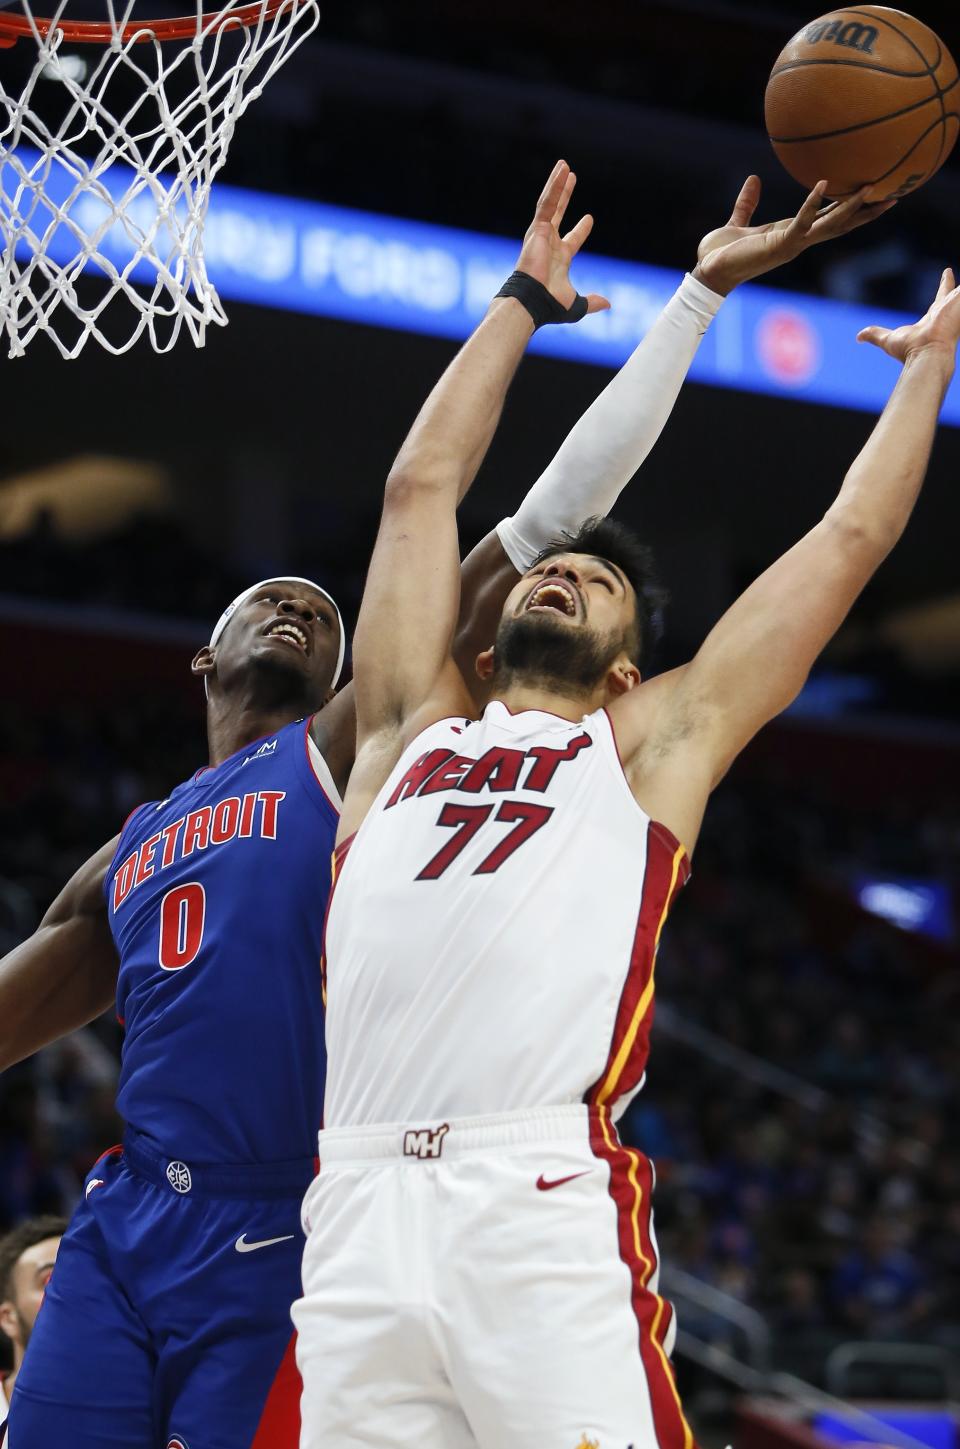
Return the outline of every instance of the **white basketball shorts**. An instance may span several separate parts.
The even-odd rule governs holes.
[[[693,1437],[682,1413],[668,1356],[675,1336],[674,1310],[657,1293],[658,1265],[651,1215],[652,1166],[640,1153],[621,1147],[606,1110],[568,1106],[442,1122],[326,1130],[320,1134],[320,1171],[304,1200],[303,1296],[293,1307],[303,1385],[301,1449],[627,1449],[693,1449]]]

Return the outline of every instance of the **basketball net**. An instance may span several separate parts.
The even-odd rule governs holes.
[[[11,357],[21,356],[32,339],[45,332],[65,358],[76,358],[91,337],[115,355],[127,351],[144,332],[157,353],[171,350],[184,326],[197,347],[204,345],[207,324],[225,325],[227,319],[204,261],[204,230],[213,179],[224,164],[237,120],[319,21],[318,0],[230,0],[213,14],[201,12],[172,21],[133,21],[134,0],[105,0],[107,18],[102,22],[66,21],[64,0],[49,19],[35,18],[28,0],[20,0],[22,14],[0,10],[0,47],[34,45],[36,58],[20,95],[7,94],[0,69],[0,228],[4,234],[0,276],[0,314]],[[83,45],[81,61],[68,42]]]

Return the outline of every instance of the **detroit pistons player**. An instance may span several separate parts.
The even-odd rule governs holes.
[[[658,943],[671,904],[685,881],[709,793],[753,734],[797,695],[810,667],[903,529],[919,492],[960,335],[960,293],[949,271],[928,314],[914,326],[861,333],[904,365],[885,412],[822,520],[738,599],[687,666],[645,681],[639,664],[650,633],[650,579],[643,549],[613,522],[595,521],[545,551],[505,601],[494,645],[477,660],[494,696],[479,720],[450,648],[459,590],[455,509],[476,434],[456,365],[440,382],[393,467],[354,646],[359,751],[344,805],[326,935],[328,1077],[319,1174],[305,1197],[304,1296],[294,1309],[304,1383],[304,1449],[423,1445],[423,1449],[537,1449],[589,1443],[604,1449],[689,1449],[692,1441],[669,1367],[675,1315],[658,1293],[658,1260],[651,1215],[652,1164],[618,1142],[616,1119],[643,1083]],[[473,340],[482,379],[480,414],[490,428],[534,324],[523,291],[496,300]],[[548,282],[560,302],[570,288],[559,257]]]
[[[95,1166],[69,1232],[13,1398],[14,1449],[98,1449],[104,1445],[291,1449],[297,1438],[298,1381],[290,1353],[289,1305],[300,1289],[298,1200],[312,1172],[325,1071],[319,953],[339,795],[353,759],[355,725],[350,688],[325,705],[344,657],[344,635],[336,607],[319,584],[282,578],[256,585],[228,607],[193,666],[208,684],[209,765],[161,801],[145,804],[69,884],[34,935],[0,964],[0,1066],[6,1066],[106,1009],[114,992],[126,1027],[119,1105],[129,1125],[124,1145]],[[877,213],[854,202],[806,225],[750,226],[759,183],[750,179],[728,224],[702,243],[714,258],[709,284],[688,277],[623,370],[588,411],[513,517],[481,544],[465,565],[461,655],[468,660],[491,635],[505,596],[550,536],[590,513],[606,511],[656,440],[707,325],[730,287]],[[545,281],[575,178],[559,162],[540,201],[541,254],[525,249],[524,266]],[[476,419],[462,435],[471,477],[482,456],[488,417],[481,386]],[[541,320],[567,321],[571,314],[543,294]]]

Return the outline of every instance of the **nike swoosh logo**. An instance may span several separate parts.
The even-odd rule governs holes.
[[[536,1187],[540,1190],[544,1191],[552,1189],[589,1173],[592,1169],[588,1169],[577,1173],[554,1180],[546,1180],[542,1174],[536,1182]]]
[[[242,1253],[252,1252],[262,1248],[293,1239],[295,1235],[291,1234],[255,1242],[247,1242],[245,1233],[237,1241],[235,1245],[236,1251]]]

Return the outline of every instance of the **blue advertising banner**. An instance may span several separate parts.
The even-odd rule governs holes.
[[[518,241],[215,184],[206,223],[205,253],[208,272],[223,298],[390,328],[461,339],[469,333],[516,260]],[[724,305],[697,355],[690,376],[701,383],[871,411],[879,411],[898,377],[897,365],[877,350],[855,342],[857,331],[869,323],[900,326],[905,316],[753,285],[738,289]],[[545,329],[532,340],[533,352],[616,369],[628,357],[680,280],[679,272],[587,253],[575,263],[573,276],[580,292],[597,291],[609,297],[613,308],[572,327]],[[70,216],[88,233],[110,217],[109,203],[88,192],[73,203]],[[99,243],[104,256],[121,269],[132,256],[128,231],[115,219]],[[60,223],[47,246],[57,261],[65,261],[78,250],[74,233]],[[0,200],[8,212],[17,187],[17,173],[6,155],[0,157]],[[132,180],[132,173],[117,164],[102,179],[105,196],[119,197]],[[149,228],[156,215],[150,193],[145,191],[130,208],[139,226]],[[76,179],[66,172],[48,177],[47,190],[59,206]],[[955,384],[945,404],[944,420],[960,426],[960,385]],[[54,219],[41,205],[31,221],[35,233]],[[36,157],[22,148],[16,155],[21,166],[32,166]],[[142,265],[130,274],[135,282],[151,279]]]

